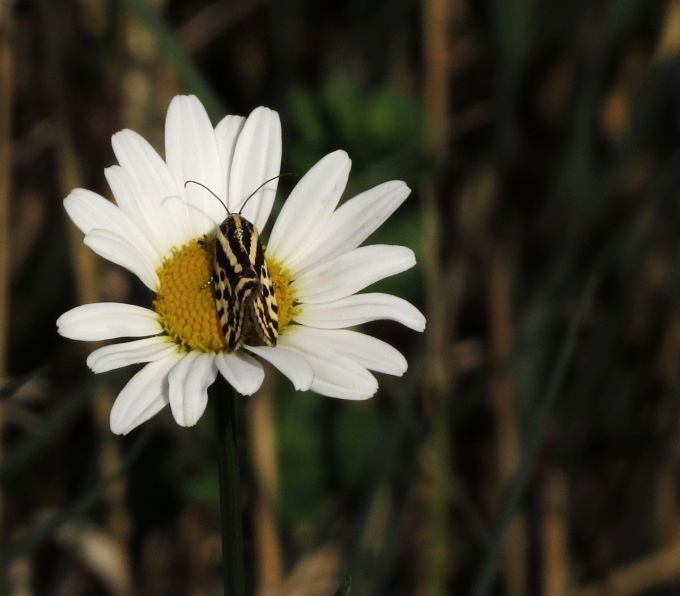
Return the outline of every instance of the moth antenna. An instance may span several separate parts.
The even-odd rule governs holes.
[[[198,185],[202,187],[206,190],[219,201],[222,206],[226,209],[228,215],[231,215],[231,213],[226,205],[222,199],[207,186],[197,181],[191,180],[187,180],[184,185],[185,189],[189,183],[192,183]]]
[[[214,219],[199,207],[188,202],[179,195],[169,195],[171,196],[164,197],[161,201],[161,208],[168,200],[179,200],[184,206],[192,209],[196,211],[201,214],[214,224],[219,224]]]
[[[262,188],[267,184],[272,181],[285,176],[295,176],[298,174],[292,173],[284,173],[273,177],[265,181],[261,184],[247,197],[239,210],[238,214],[241,215],[243,209],[249,200]]]

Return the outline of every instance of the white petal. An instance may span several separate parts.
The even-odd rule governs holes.
[[[296,273],[332,257],[355,248],[365,240],[400,206],[410,193],[410,189],[401,181],[391,181],[382,184],[360,194],[341,205],[333,214],[316,241],[309,246],[305,257],[296,264],[294,269]]]
[[[78,306],[61,315],[57,320],[58,331],[62,336],[72,339],[86,341],[99,341],[127,337],[146,337],[163,333],[163,329],[158,320],[158,315],[152,310],[133,305],[122,303],[103,302]]]
[[[155,270],[154,264],[132,244],[124,238],[113,232],[102,230],[93,230],[85,236],[84,243],[100,256],[127,269],[134,274],[151,290],[155,292],[159,289],[160,282]]]
[[[314,376],[312,366],[305,358],[296,352],[286,349],[279,341],[279,345],[275,348],[267,346],[247,346],[246,348],[253,353],[268,361],[282,373],[290,379],[296,390],[308,390],[311,386]]]
[[[223,177],[220,196],[224,197],[228,197],[229,182],[230,174],[234,152],[237,140],[244,126],[246,118],[240,116],[228,115],[219,122],[215,129],[215,135],[220,155],[221,166]]]
[[[259,389],[264,379],[264,372],[260,363],[252,357],[242,351],[235,353],[221,353],[217,354],[215,361],[219,371],[235,390],[243,395],[251,395]]]
[[[415,255],[412,250],[403,246],[372,245],[364,247],[360,247],[323,262],[301,274],[295,280],[293,286],[296,298],[302,303],[325,303],[351,295],[384,278],[404,271],[416,265]]]
[[[112,144],[114,152],[120,164],[129,176],[135,194],[144,198],[148,208],[153,209],[165,233],[169,246],[181,246],[193,237],[187,206],[180,200],[166,200],[175,197],[184,197],[183,193],[175,184],[166,164],[146,140],[138,134],[130,130],[123,130],[113,135]]]
[[[272,254],[279,262],[286,263],[288,267],[294,266],[298,260],[306,254],[308,249],[323,230],[336,207],[345,188],[351,167],[351,161],[344,151],[337,151],[324,157],[307,172],[297,184],[284,204],[273,228],[268,243],[268,253]]]
[[[291,330],[281,337],[286,346],[297,351],[310,362],[314,370],[314,379],[311,386],[312,390],[322,395],[357,400],[366,399],[374,395],[378,388],[377,380],[365,367],[359,364],[354,360],[339,353],[323,342],[305,334],[303,329],[299,330]]]
[[[380,293],[367,293],[350,296],[327,304],[304,304],[300,309],[300,313],[293,319],[300,324],[327,329],[334,329],[354,326],[374,320],[387,319],[397,321],[408,327],[417,331],[424,331],[426,322],[422,313],[407,301],[392,295]]]
[[[226,202],[226,189],[223,185],[223,165],[212,125],[205,109],[199,100],[193,96],[175,96],[170,104],[166,118],[165,133],[166,161],[176,187],[198,211],[205,213],[207,217],[202,217],[191,208],[187,212],[192,223],[192,234],[197,237],[209,231],[211,226],[206,226],[206,220],[221,221],[227,216],[226,210],[209,191],[196,184],[185,184],[189,181],[200,182]]]
[[[94,351],[87,357],[87,364],[93,372],[100,373],[134,364],[145,363],[163,359],[169,356],[178,349],[176,344],[170,340],[167,336],[163,335],[127,342],[105,346]]]
[[[150,418],[163,408],[168,402],[168,385],[167,378],[170,371],[183,356],[179,353],[175,353],[164,359],[150,363],[132,377],[117,397],[110,413],[110,428],[116,434],[126,434]]]
[[[169,386],[169,399],[173,415],[178,424],[185,427],[195,425],[205,410],[208,398],[207,393],[208,387],[214,382],[217,372],[215,365],[215,354],[192,351],[183,356],[182,360],[171,370],[168,376]]]
[[[329,366],[325,363],[323,367],[315,368],[315,379],[310,389],[321,395],[343,399],[354,400],[363,400],[368,399],[376,394],[378,387],[377,380],[364,368],[359,369],[355,372],[365,373],[365,377],[360,377],[353,371],[342,368],[343,362],[337,361]],[[346,359],[347,364],[353,361]]]
[[[405,357],[395,348],[383,341],[373,337],[356,331],[345,329],[322,329],[300,326],[299,333],[301,337],[308,338],[326,345],[355,361],[369,370],[397,376],[402,376],[408,367]]]
[[[133,182],[131,176],[118,164],[105,169],[105,176],[119,208],[135,223],[142,233],[154,247],[155,251],[161,258],[170,255],[173,244],[169,233],[163,226],[163,222],[159,216],[156,209],[148,199],[141,194]]]
[[[135,223],[119,208],[103,197],[93,192],[83,189],[74,189],[64,201],[64,207],[70,217],[75,224],[85,235],[96,229],[103,229],[113,232],[123,238],[135,247],[143,256],[157,267],[162,263],[159,253],[155,250]]]
[[[237,140],[229,176],[228,206],[231,212],[238,212],[247,198],[264,182],[280,173],[281,157],[281,128],[279,116],[276,112],[260,106],[254,110],[247,119]],[[275,179],[256,192],[243,209],[242,215],[260,231],[264,228],[272,208],[279,179]]]

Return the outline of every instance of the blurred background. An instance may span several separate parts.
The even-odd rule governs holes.
[[[367,330],[403,351],[411,366],[402,379],[379,376],[380,390],[373,399],[356,404],[298,392],[272,372],[261,392],[239,404],[247,576],[251,595],[334,595],[351,576],[351,595],[627,596],[680,594],[680,0],[153,0],[0,0],[0,593],[15,596],[208,596],[222,594],[217,470],[211,409],[191,430],[178,427],[167,409],[123,439],[109,432],[108,415],[115,396],[134,371],[130,369],[94,376],[84,365],[91,346],[59,338],[54,320],[74,305],[102,300],[150,304],[148,292],[125,271],[92,255],[66,216],[61,201],[73,187],[85,187],[110,197],[102,171],[114,162],[109,137],[120,128],[133,128],[162,150],[164,114],[173,95],[190,92],[200,96],[215,123],[226,113],[246,114],[261,104],[278,110],[283,122],[283,171],[301,174],[326,153],[342,147],[354,161],[346,198],[389,179],[405,179],[413,195],[369,241],[411,246],[419,267],[376,286],[414,302],[428,317],[428,330],[420,335],[391,322],[372,323]],[[281,179],[278,208],[295,181]]]

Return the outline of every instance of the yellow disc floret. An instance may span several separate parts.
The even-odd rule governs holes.
[[[172,257],[164,259],[163,264],[157,271],[160,282],[159,290],[152,307],[160,316],[160,320],[167,334],[177,343],[188,351],[195,350],[206,352],[223,350],[225,346],[218,319],[212,285],[208,283],[213,274],[213,241],[193,240],[181,248],[173,250]]]
[[[153,306],[166,333],[179,345],[187,351],[217,352],[225,350],[225,341],[219,322],[213,290],[213,285],[209,283],[213,275],[214,239],[203,239],[191,241],[179,249],[174,249],[172,256],[163,260],[163,264],[157,269],[160,285]],[[296,312],[296,305],[294,293],[290,287],[291,279],[290,273],[279,262],[268,258],[267,263],[275,293],[278,310],[278,324],[279,334],[290,323]]]
[[[274,289],[278,308],[278,327],[279,335],[291,321],[297,310],[294,292],[290,285],[292,279],[289,271],[282,266],[279,262],[273,259],[267,258],[267,264]]]

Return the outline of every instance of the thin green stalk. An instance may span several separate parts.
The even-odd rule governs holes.
[[[487,596],[491,589],[499,564],[507,531],[525,492],[555,402],[563,386],[569,366],[576,347],[578,335],[583,317],[592,299],[596,281],[594,277],[588,282],[583,292],[578,309],[572,316],[562,348],[543,401],[539,406],[531,428],[529,437],[524,450],[520,466],[510,486],[501,511],[498,526],[487,551],[485,560],[471,592],[472,596]]]
[[[222,549],[225,596],[245,596],[245,587],[241,495],[239,463],[236,427],[236,394],[219,374],[217,380],[211,389],[210,399],[213,405],[218,448],[218,466],[220,493]]]

